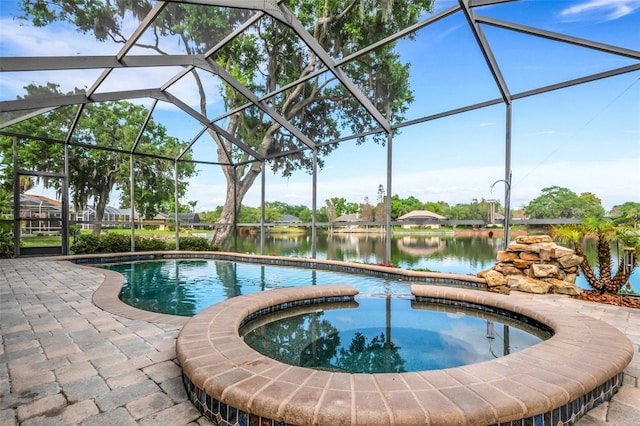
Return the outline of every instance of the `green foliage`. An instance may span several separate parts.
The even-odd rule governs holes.
[[[145,237],[135,236],[135,251],[161,251],[169,249],[173,249],[176,245],[172,242],[168,243],[166,240],[155,238],[151,238]]]
[[[103,245],[110,253],[131,252],[131,239],[130,235],[126,235],[117,233],[108,233],[102,236],[103,241]]]
[[[198,237],[179,237],[179,244],[180,250],[191,251],[211,251],[212,249],[211,245],[206,239]]]
[[[311,36],[334,58],[343,58],[416,23],[423,14],[432,10],[433,0],[397,0],[393,2],[293,0],[285,4]],[[261,97],[317,70],[319,60],[288,26],[265,14],[250,30],[240,33],[212,56],[216,62],[257,96]],[[325,73],[310,78],[270,99],[275,110],[311,140],[326,141],[340,137],[344,128],[355,134],[368,130],[379,125],[346,87],[330,74]],[[236,8],[207,7],[169,2],[148,30],[158,36],[158,44],[148,47],[160,52],[172,50],[170,43],[177,39],[187,54],[202,54],[243,24],[255,12]],[[23,17],[41,26],[61,21],[73,24],[82,32],[92,32],[98,40],[113,39],[121,42],[126,17],[142,18],[151,8],[153,3],[147,0],[133,1],[103,2],[92,0],[22,0]],[[414,96],[409,85],[409,64],[403,63],[392,42],[361,56],[355,61],[342,65],[341,69],[364,94],[390,121],[400,122]],[[314,153],[310,150],[301,150],[299,141],[272,123],[258,107],[239,110],[228,120],[226,131],[263,154],[271,154],[288,151],[289,155],[272,157],[270,165],[273,171],[289,177],[296,169],[311,171]],[[235,168],[222,166],[229,187],[223,217],[228,219],[251,187],[260,170],[258,163],[250,163],[250,154],[240,150],[232,150],[229,142],[210,132],[217,145],[220,164],[229,164],[228,152],[233,152],[234,162],[243,165]],[[219,92],[228,111],[245,104],[246,99],[229,85],[222,84]],[[217,229],[215,238],[225,246],[230,239],[229,227]],[[207,117],[207,91],[200,85],[200,112]],[[320,167],[323,156],[335,149],[337,145],[325,144],[318,149]],[[386,143],[386,135],[377,133],[368,138],[378,143]]]
[[[532,218],[566,218],[603,217],[605,212],[601,204],[601,200],[591,193],[583,193],[579,196],[570,190],[566,188],[555,186],[550,186],[542,189],[541,195],[530,202],[525,208],[525,214]]]
[[[85,254],[104,253],[109,251],[105,249],[103,239],[100,235],[88,234],[81,234],[74,243],[70,245],[70,252],[74,254]]]
[[[0,222],[0,258],[8,258],[13,257],[14,253],[14,243],[13,228],[11,223]]]
[[[120,101],[88,104],[83,110],[71,138],[72,142],[86,145],[69,147],[69,180],[72,202],[77,211],[83,210],[91,199],[96,206],[97,220],[102,220],[105,208],[108,204],[112,190],[119,189],[123,205],[131,205],[129,185],[130,177],[130,156],[110,150],[90,149],[86,146],[95,146],[130,151],[146,118],[148,112],[144,106]],[[136,185],[134,196],[136,210],[146,217],[152,217],[167,206],[171,206],[174,198],[174,169],[173,162],[145,156],[135,156],[133,165]],[[18,158],[20,168],[61,173],[64,167],[64,143],[53,143],[21,138],[18,145]],[[74,119],[75,109],[68,107],[62,107],[46,114],[40,115],[10,126],[6,130],[28,135],[48,137],[61,141],[66,140],[66,133]],[[168,135],[164,126],[149,120],[136,148],[137,152],[167,156],[176,156],[186,144]],[[26,98],[45,95],[51,96],[62,95],[57,85],[50,83],[46,86],[28,85]],[[0,137],[1,158],[5,162],[4,179],[11,170],[8,163],[12,158],[12,137]],[[195,164],[186,163],[179,166],[179,196],[186,192],[187,178],[195,173]],[[44,186],[61,190],[62,181],[58,179],[43,179]],[[190,159],[191,154],[187,152],[185,160]],[[93,231],[99,233],[99,225]]]
[[[627,202],[613,207],[609,214],[613,219],[615,224],[623,225],[631,227],[637,227],[640,222],[640,202]]]
[[[461,203],[447,209],[444,214],[447,218],[454,220],[488,220],[489,212],[489,207],[487,202],[484,198],[480,201],[473,199],[471,203],[467,204]],[[499,202],[496,206],[496,211],[501,211]]]
[[[612,220],[596,217],[586,217],[580,225],[565,225],[554,229],[554,238],[562,242],[568,242],[572,244],[577,255],[583,258],[580,267],[589,285],[595,290],[604,293],[618,294],[626,284],[632,272],[637,265],[637,258],[640,251],[640,239],[634,230],[626,227],[616,226]],[[618,265],[614,265],[612,258],[612,244],[620,243],[625,247],[629,247],[635,250],[635,260],[628,271],[623,266],[623,258],[619,259]],[[594,263],[590,263],[589,259],[586,255],[583,246],[585,239],[594,236],[597,240],[597,258]]]
[[[77,254],[113,253],[126,252],[130,252],[131,248],[130,240],[130,235],[109,232],[98,235],[88,234],[81,234],[78,238],[76,242],[71,245],[70,249],[71,253]],[[135,236],[135,252],[148,251],[161,251],[172,250],[176,247],[174,242],[156,238],[150,238]],[[206,239],[197,237],[180,237],[179,240],[180,249],[187,251],[211,251],[212,248]]]

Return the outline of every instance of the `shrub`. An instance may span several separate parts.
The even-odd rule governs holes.
[[[14,256],[14,241],[12,229],[12,225],[10,224],[0,223],[0,258],[10,258]]]
[[[104,247],[106,252],[110,253],[127,252],[131,252],[131,237],[127,235],[115,233],[108,233],[102,236],[104,243]]]
[[[207,240],[203,238],[197,237],[179,237],[179,244],[180,250],[191,251],[208,251],[212,250],[212,248]]]
[[[103,239],[99,236],[91,234],[80,234],[76,240],[70,247],[70,251],[75,254],[85,254],[102,253],[106,252],[104,245]]]
[[[148,238],[136,236],[135,239],[135,251],[163,251],[168,249],[168,245],[166,241],[161,239],[153,238]]]

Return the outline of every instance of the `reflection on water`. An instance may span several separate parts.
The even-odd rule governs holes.
[[[491,267],[496,263],[497,252],[503,248],[503,239],[498,237],[490,238],[483,232],[472,236],[457,236],[452,234],[434,235],[392,235],[391,254],[391,263],[400,268],[407,269],[416,269],[463,274],[473,274]],[[386,250],[384,235],[377,233],[354,233],[332,234],[319,233],[317,238],[316,257],[322,259],[345,261],[354,261],[373,264],[384,263]],[[266,236],[265,253],[285,256],[312,257],[312,243],[310,235],[280,235]],[[237,252],[260,253],[260,236],[249,235],[237,238]],[[596,240],[587,242],[585,252],[592,263],[596,258]],[[637,267],[630,280],[634,291],[640,294],[640,273]],[[583,277],[579,275],[577,284],[585,289],[589,287]],[[618,249],[614,246],[613,261],[617,262]]]
[[[353,285],[363,294],[378,295],[406,296],[410,294],[410,282],[402,282],[373,276],[310,269],[214,260],[201,261],[184,259],[180,260],[148,261],[123,263],[101,266],[121,273],[124,277],[120,298],[123,302],[141,309],[173,315],[192,316],[209,306],[232,297],[278,288],[286,287],[342,283]]]
[[[255,323],[249,323],[240,332],[247,344],[267,356],[288,364],[333,371],[343,371],[355,373],[384,373],[443,369],[485,361],[517,351],[537,343],[549,336],[540,331],[530,330],[524,331],[517,322],[492,315],[462,309],[442,309],[432,310],[431,306],[424,303],[415,304],[406,299],[378,298],[358,298],[356,304],[333,304],[322,308],[310,307],[288,310],[261,318]],[[414,305],[422,305],[414,310]]]

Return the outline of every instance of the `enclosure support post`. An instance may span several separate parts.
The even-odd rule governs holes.
[[[234,241],[234,252],[237,252],[237,221],[238,217],[237,194],[237,167],[235,164],[233,167],[233,204],[234,208],[233,215],[233,220],[232,229]]]
[[[391,264],[391,208],[392,186],[392,147],[393,137],[391,131],[387,135],[387,187],[386,208],[385,231],[386,238],[385,261],[386,264]],[[390,119],[390,111],[388,111],[387,118]]]
[[[265,160],[261,164],[261,208],[260,231],[260,254],[264,256],[265,238],[265,198],[266,176],[265,171],[266,167]]]
[[[174,190],[175,204],[174,208],[175,212],[175,246],[176,250],[180,250],[179,241],[179,221],[178,217],[179,207],[179,198],[178,175],[178,162],[176,159],[174,162]]]
[[[62,181],[62,192],[61,197],[62,207],[61,218],[62,222],[61,237],[62,255],[68,255],[69,251],[69,174],[69,145],[65,140],[64,149],[64,171]]]
[[[131,252],[135,252],[135,233],[134,210],[134,160],[133,153],[130,153],[130,201],[131,205],[130,210],[130,217],[131,223],[130,227],[131,233]]]
[[[312,181],[312,236],[311,234],[312,242],[312,251],[311,256],[314,260],[316,257],[317,223],[316,221],[317,201],[317,159],[318,151],[316,147],[313,150]]]
[[[504,234],[504,249],[506,250],[509,244],[510,236],[509,237],[510,225],[510,208],[511,186],[512,171],[511,170],[511,137],[512,105],[510,102],[506,104],[506,124],[505,159],[505,180],[507,183],[505,186],[505,211]]]
[[[17,148],[18,138],[14,134],[13,139],[13,210],[13,223],[14,245],[14,255],[16,258],[20,256],[20,186],[18,170],[17,153]]]

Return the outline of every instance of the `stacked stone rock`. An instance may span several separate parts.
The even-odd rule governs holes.
[[[576,255],[573,250],[555,244],[550,236],[546,235],[516,237],[516,242],[509,245],[506,250],[498,252],[497,257],[498,263],[489,270],[480,272],[478,276],[485,279],[490,291],[508,293],[512,290],[541,294],[546,293],[553,293],[571,295],[578,295],[582,290],[575,283],[582,257]]]

